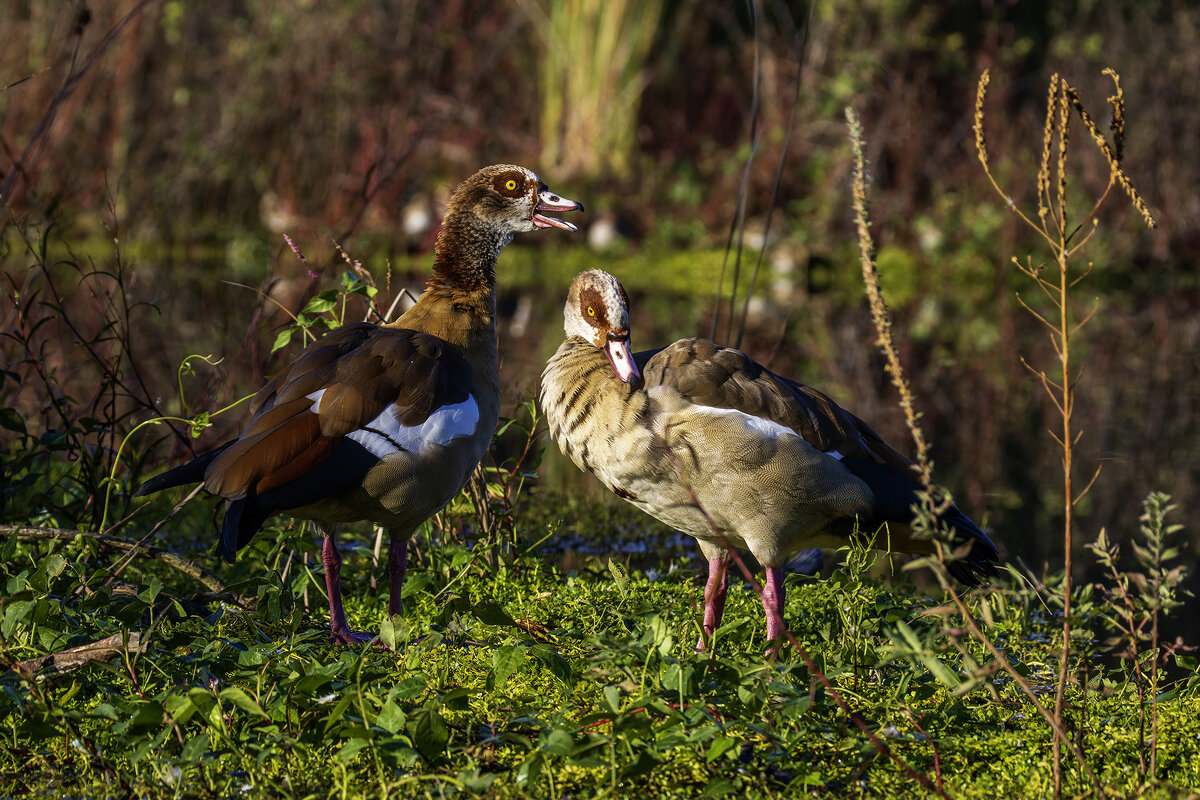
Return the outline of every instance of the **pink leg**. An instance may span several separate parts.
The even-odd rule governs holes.
[[[709,574],[705,589],[705,604],[702,631],[702,635],[696,646],[696,651],[702,651],[706,649],[706,644],[722,621],[725,604],[727,583],[726,576],[728,561],[722,557],[708,558]]]
[[[402,614],[401,596],[406,572],[408,539],[392,539],[390,544],[387,568],[389,577],[389,615]]]
[[[349,629],[344,612],[340,582],[340,572],[342,559],[336,545],[332,531],[324,537],[322,548],[322,562],[324,569],[326,586],[329,604],[330,628],[330,637],[332,642],[349,645],[354,645],[369,641],[373,638],[370,634],[355,632]]]
[[[780,646],[779,640],[785,630],[783,622],[783,612],[785,596],[785,588],[783,582],[783,570],[779,567],[766,567],[766,577],[761,597],[765,613],[767,626],[767,639],[771,644],[765,655],[769,656],[778,654]]]

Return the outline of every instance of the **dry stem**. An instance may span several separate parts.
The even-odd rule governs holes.
[[[1067,742],[1088,774],[1092,774],[1075,744],[1066,737],[1063,724],[1070,651],[1075,504],[1093,486],[1098,470],[1077,495],[1073,482],[1073,454],[1079,435],[1073,431],[1072,418],[1078,374],[1072,375],[1070,339],[1093,317],[1099,302],[1076,322],[1071,316],[1068,292],[1090,272],[1090,265],[1078,276],[1070,272],[1070,259],[1090,238],[1096,226],[1095,214],[1114,184],[1120,185],[1150,228],[1156,226],[1151,214],[1120,164],[1123,151],[1125,120],[1123,95],[1116,72],[1108,68],[1104,72],[1114,81],[1115,93],[1107,99],[1113,110],[1114,145],[1110,146],[1081,101],[1078,91],[1055,73],[1050,80],[1042,145],[1042,157],[1037,179],[1038,223],[1022,212],[998,184],[990,169],[983,126],[988,72],[980,77],[975,110],[975,133],[978,155],[988,180],[1015,213],[1048,243],[1058,270],[1057,281],[1042,277],[1041,266],[1023,265],[1014,259],[1019,269],[1034,280],[1058,313],[1048,316],[1035,311],[1018,294],[1018,301],[1048,330],[1062,377],[1057,381],[1021,360],[1038,378],[1061,418],[1061,430],[1050,433],[1063,452],[1064,527],[1063,532],[1064,558],[1062,648],[1055,692],[1053,761],[1055,797],[1062,797],[1062,744]],[[1090,211],[1078,226],[1068,225],[1067,157],[1072,109],[1074,110],[1110,167],[1109,181]],[[1055,195],[1051,196],[1050,156],[1054,137],[1058,142],[1055,170]],[[1089,219],[1093,227],[1078,241],[1071,241]]]
[[[896,351],[886,308],[878,286],[878,275],[874,259],[866,207],[866,170],[860,122],[851,108],[846,113],[855,154],[854,185],[854,200],[864,280],[877,332],[877,342],[887,361],[889,373],[900,394],[900,402],[917,451],[917,472],[924,489],[921,503],[924,511],[933,516],[935,487],[932,480],[932,466],[928,458],[926,441],[920,428],[911,393]],[[1054,732],[1056,745],[1065,740],[1099,796],[1105,796],[1103,788],[1076,744],[1067,737],[1062,721],[1061,706],[1053,714],[1040,702],[1032,686],[1019,674],[1001,651],[981,629],[948,578],[944,543],[935,535],[934,542],[936,554],[933,571],[943,588],[948,592],[968,631],[991,655],[1020,688]],[[983,134],[983,103],[988,79],[986,73],[980,82],[975,118],[976,142],[980,160],[987,171],[986,139]],[[1005,196],[1011,207],[1028,222],[1028,218]],[[1039,175],[1039,188],[1050,183]],[[1060,152],[1059,164],[1065,164],[1065,153]],[[1048,146],[1044,151],[1044,161],[1048,161]]]

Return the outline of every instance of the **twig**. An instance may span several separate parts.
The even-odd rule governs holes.
[[[112,27],[76,70],[73,62],[64,84],[48,107],[31,139],[0,188],[0,211],[8,211],[16,181],[27,178],[40,153],[43,136],[52,128],[61,107],[71,96],[83,78],[107,51],[125,27],[149,5],[152,0],[143,0]],[[0,232],[6,227],[11,218],[7,213],[0,222]]]
[[[943,784],[939,750],[937,742],[923,729],[918,721],[913,714],[911,708],[905,705],[905,711],[916,730],[930,742],[932,753],[936,783],[939,792],[944,791]]]
[[[144,546],[146,542],[153,538],[155,534],[189,502],[197,496],[203,489],[203,483],[193,488],[191,492],[175,505],[173,509],[153,526],[150,530],[134,543],[138,547]],[[117,577],[132,560],[138,552],[136,548],[129,548],[125,557],[112,568],[110,580]],[[116,523],[108,529],[101,532],[107,535],[112,535],[112,531],[119,529],[121,525],[144,507],[144,505],[138,508],[124,519]]]
[[[745,0],[753,32],[753,70],[750,115],[750,147],[744,167],[737,197],[737,210],[731,223],[718,283],[718,287],[709,338],[715,341],[718,321],[721,308],[721,294],[730,252],[736,245],[725,342],[731,339],[745,226],[746,202],[750,173],[761,137],[758,125],[759,85],[760,62],[758,22],[756,0]]]
[[[188,575],[202,584],[214,594],[227,594],[228,590],[218,578],[200,565],[168,551],[129,539],[105,534],[96,534],[76,530],[14,525],[0,525],[0,532],[26,539],[72,541],[80,537],[90,537],[102,545],[164,562],[175,569]]]
[[[814,4],[809,3],[809,19],[803,29],[804,33],[796,55],[797,65],[795,77],[795,92],[788,119],[771,195],[765,220],[761,246],[748,289],[743,302],[742,316],[734,346],[740,350],[748,319],[749,306],[768,248],[771,225],[777,202],[792,134],[797,109],[799,105],[803,77],[804,57],[807,51],[808,35],[811,26]],[[736,295],[736,281],[733,291]]]
[[[106,662],[117,656],[142,653],[148,647],[149,637],[136,632],[128,632],[124,631],[95,642],[12,664],[12,669],[29,677],[45,669],[49,674],[69,672],[96,663]]]

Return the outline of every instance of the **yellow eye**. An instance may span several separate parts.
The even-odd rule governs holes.
[[[595,316],[595,311],[593,307],[590,306],[587,308],[587,312],[589,316]]]
[[[512,191],[516,190],[517,186],[518,186],[517,181],[513,179],[506,180],[505,186],[507,190]]]

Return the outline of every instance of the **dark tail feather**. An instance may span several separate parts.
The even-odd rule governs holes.
[[[208,465],[230,445],[232,441],[215,449],[202,454],[191,461],[167,471],[144,482],[135,490],[134,496],[138,497],[147,495],[167,488],[203,482]]]
[[[875,494],[876,512],[880,520],[910,521],[912,517],[912,506],[917,500],[916,493],[920,489],[915,480],[890,466],[865,459],[844,459],[842,463],[854,474],[866,483]],[[981,528],[955,506],[940,517],[939,522],[957,529],[956,547],[971,542],[971,548],[965,557],[951,562],[947,566],[950,574],[965,585],[973,586],[980,584],[980,576],[993,576],[997,574],[995,563],[999,558],[997,547]]]
[[[250,497],[232,501],[229,505],[224,519],[218,551],[221,557],[228,563],[235,563],[237,551],[248,543],[272,512],[264,512],[258,507],[257,498]]]
[[[956,530],[956,545],[961,546],[970,542],[970,549],[965,556],[947,564],[950,574],[965,585],[974,586],[980,583],[980,576],[997,576],[996,563],[999,559],[998,549],[993,541],[968,517],[955,506],[943,518],[944,523]]]
[[[820,573],[824,565],[824,551],[816,548],[808,548],[800,551],[789,560],[784,568],[789,572],[805,575],[815,575]]]

